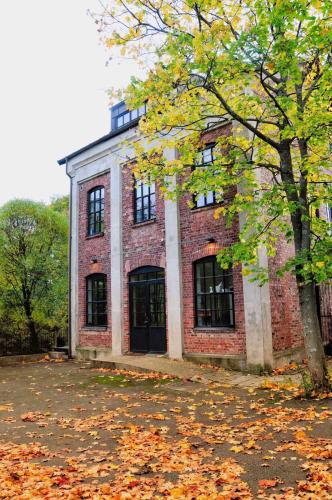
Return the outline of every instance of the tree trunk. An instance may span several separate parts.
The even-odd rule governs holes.
[[[313,279],[311,283],[305,284],[301,271],[301,265],[298,266],[297,283],[300,303],[301,315],[304,332],[304,344],[306,353],[308,360],[308,366],[311,376],[314,389],[320,391],[329,387],[325,357],[323,345],[318,318],[315,288]],[[300,188],[298,191],[296,184],[293,171],[290,141],[285,139],[281,144],[282,146],[279,151],[281,171],[281,177],[283,182],[288,202],[297,208],[291,212],[291,220],[294,236],[295,256],[301,258],[305,255],[310,254],[311,248],[310,213],[309,205],[307,197],[307,181],[302,171],[300,178]],[[301,154],[306,156],[306,145],[301,144]]]
[[[24,308],[27,322],[27,326],[29,331],[30,337],[30,349],[32,353],[38,353],[39,347],[38,336],[33,318],[32,317],[32,307],[31,302],[28,297],[26,297],[24,303]]]
[[[38,335],[35,326],[35,324],[32,318],[30,317],[27,322],[30,335],[30,348],[32,353],[38,353],[39,347],[38,339]]]
[[[308,366],[312,379],[315,390],[323,390],[329,387],[325,357],[319,322],[317,312],[315,287],[313,283],[307,284],[298,283],[298,287],[300,303],[301,314],[304,332],[304,341],[305,349],[308,360]]]

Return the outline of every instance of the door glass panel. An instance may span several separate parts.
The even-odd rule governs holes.
[[[159,327],[165,327],[164,298],[164,283],[157,283],[155,284],[149,284],[150,290],[149,289],[150,295],[150,326]]]
[[[133,289],[133,327],[144,327],[147,317],[146,311],[145,288],[144,286],[135,286]]]

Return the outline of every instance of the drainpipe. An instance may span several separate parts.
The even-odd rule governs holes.
[[[72,311],[71,313],[72,307],[72,301],[71,297],[72,285],[71,286],[72,280],[72,267],[71,263],[72,243],[72,190],[73,180],[72,176],[68,172],[68,161],[66,158],[66,174],[70,180],[70,189],[69,212],[69,254],[68,258],[69,260],[68,264],[69,274],[68,278],[69,282],[68,291],[69,294],[68,299],[68,355],[71,360],[72,357]]]

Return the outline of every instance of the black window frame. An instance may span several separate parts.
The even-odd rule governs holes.
[[[85,302],[86,310],[86,327],[106,327],[108,323],[107,312],[107,278],[106,274],[100,273],[96,273],[90,275],[86,277],[86,298]],[[98,283],[103,282],[103,289],[102,287],[103,295],[101,299],[98,295],[99,289]],[[90,283],[91,285],[92,298],[93,299],[89,300]],[[90,313],[89,308],[90,303],[92,306],[92,310]],[[100,305],[104,305],[104,310],[100,311],[101,308]]]
[[[235,329],[235,310],[234,297],[233,276],[233,272],[232,268],[228,269],[220,269],[218,274],[216,274],[216,267],[217,261],[216,256],[209,256],[198,260],[193,263],[194,271],[194,302],[195,324],[195,328],[205,329],[228,328]],[[231,296],[229,301],[230,307],[226,310],[230,320],[227,322],[220,321],[220,322],[213,320],[213,312],[218,310],[217,308],[218,300],[217,302],[215,296]],[[212,278],[213,284],[213,292],[198,292],[198,271],[197,266],[203,264],[203,279]],[[223,281],[225,284],[225,277],[231,277],[231,285],[228,291],[216,292],[216,280],[217,276],[222,276]],[[205,308],[198,308],[198,300],[200,296],[206,297],[208,294],[211,298],[211,304],[213,301],[214,309],[206,307],[206,298],[204,299]],[[207,318],[209,313],[211,320],[210,324],[204,324],[199,321],[199,311],[205,311]],[[210,276],[205,274],[205,267],[204,263],[213,262],[213,274]],[[219,314],[221,318],[223,315],[222,310]],[[216,319],[216,314],[214,316]]]
[[[95,187],[88,191],[87,196],[87,236],[89,237],[97,235],[104,235],[105,211],[105,189],[103,185],[100,185]],[[100,209],[96,210],[96,202],[99,201],[99,208]],[[99,191],[99,198],[95,196]],[[93,200],[90,199],[93,194]],[[91,217],[93,218],[93,222],[91,222]]]
[[[155,182],[147,182],[141,179],[134,179],[134,201],[133,199],[134,207],[134,224],[141,224],[145,222],[152,221],[156,221],[156,186]],[[147,217],[145,217],[144,212],[144,199],[148,199],[147,213]],[[148,193],[144,195],[144,187],[148,188]],[[138,203],[141,199],[141,208],[138,209]],[[152,203],[152,197],[154,197],[154,203]],[[141,217],[137,216],[141,212]],[[139,196],[138,194],[138,190],[140,190]],[[153,185],[153,192],[151,189]]]
[[[217,204],[218,202],[216,198],[216,191],[209,191],[205,194],[194,195],[193,197],[194,205],[193,209],[198,209],[213,206]],[[196,162],[193,170],[199,168],[203,168],[208,165],[214,164],[214,157],[213,152],[215,148],[216,144],[214,143],[209,143],[204,146],[204,148],[199,151],[198,154],[201,155],[202,161],[201,163]],[[211,149],[211,161],[205,162],[203,156],[205,151]],[[204,204],[198,205],[198,198],[203,196],[204,200]],[[208,193],[212,193],[212,200],[214,201],[209,202],[207,201]]]
[[[132,110],[128,110],[124,101],[123,101],[112,107],[112,130],[118,130],[127,127],[131,124],[139,121],[140,118],[146,114],[147,106],[146,102],[138,108]]]

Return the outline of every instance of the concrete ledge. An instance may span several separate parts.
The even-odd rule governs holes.
[[[184,359],[191,362],[199,364],[210,364],[210,365],[222,367],[229,370],[246,371],[246,359],[245,355],[232,355],[216,356],[212,354],[205,354],[187,353],[183,355]]]
[[[84,361],[86,361],[98,359],[103,359],[104,357],[108,357],[113,354],[111,348],[103,347],[97,348],[99,347],[77,347],[76,350],[76,359]]]
[[[277,352],[276,350],[273,354],[274,362],[274,368],[279,368],[284,366],[288,364],[293,361],[300,363],[301,363],[306,356],[305,352],[304,347],[300,347],[296,348],[292,348]]]
[[[44,359],[44,357],[49,353],[43,353],[39,354],[20,355],[10,356],[4,356],[0,357],[0,366],[8,366],[22,363],[38,361]]]
[[[48,354],[49,357],[52,361],[52,359],[57,360],[66,360],[68,359],[68,355],[67,357],[66,353],[59,351],[50,351]]]

